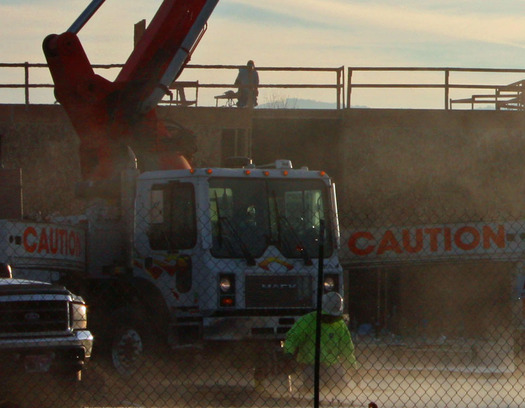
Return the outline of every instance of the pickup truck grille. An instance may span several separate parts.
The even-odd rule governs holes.
[[[3,335],[19,335],[24,334],[29,335],[37,333],[64,332],[69,329],[69,319],[68,302],[65,300],[22,300],[18,301],[12,301],[0,302],[0,333]]]
[[[247,308],[287,308],[291,307],[306,308],[312,307],[313,301],[313,280],[311,276],[291,275],[256,275],[254,276],[246,276],[246,281],[245,304]]]

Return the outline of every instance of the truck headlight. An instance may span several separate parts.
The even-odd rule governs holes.
[[[337,275],[326,275],[324,278],[323,287],[324,285],[324,292],[338,291],[339,289],[339,279]]]
[[[335,283],[332,278],[329,277],[324,280],[324,290],[327,292],[333,291],[335,284]]]
[[[231,282],[229,278],[230,277],[223,277],[220,279],[219,286],[222,292],[229,292],[231,288]]]
[[[71,303],[71,307],[72,327],[73,330],[80,330],[87,329],[87,308],[85,304],[81,303]]]
[[[236,302],[235,299],[235,275],[230,273],[221,273],[219,276],[219,307],[234,307]]]

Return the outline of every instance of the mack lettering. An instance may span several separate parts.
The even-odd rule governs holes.
[[[277,284],[261,284],[261,287],[264,289],[293,289],[297,288],[297,284],[279,284],[275,283]]]

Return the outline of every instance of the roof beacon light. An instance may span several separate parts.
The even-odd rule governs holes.
[[[275,168],[278,169],[291,169],[293,168],[291,160],[280,159],[275,161]]]

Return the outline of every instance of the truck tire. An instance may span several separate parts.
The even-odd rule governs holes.
[[[144,342],[143,331],[136,325],[128,323],[119,325],[113,334],[111,346],[111,358],[113,366],[120,375],[127,377],[132,376],[140,367],[143,363],[144,357]]]
[[[78,386],[82,379],[82,370],[72,369],[68,370],[64,370],[56,373],[56,378],[61,384],[65,386],[73,389]]]
[[[146,318],[140,318],[141,314],[139,309],[133,309],[129,307],[125,307],[114,312],[110,320],[111,324],[109,331],[110,335],[108,343],[110,361],[117,372],[124,377],[131,377],[141,367],[145,360],[144,353],[151,349],[151,338],[153,334],[151,329],[146,322]]]
[[[73,384],[76,384],[82,381],[82,370],[75,370],[77,369],[67,372],[63,373],[62,377],[64,380],[69,382]]]

